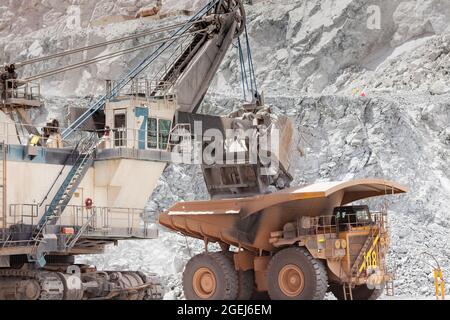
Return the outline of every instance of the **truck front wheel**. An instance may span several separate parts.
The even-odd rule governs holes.
[[[183,287],[185,296],[187,300],[236,300],[238,293],[238,275],[231,260],[222,252],[205,253],[194,256],[187,264],[183,276]]]
[[[321,261],[314,259],[308,251],[303,248],[294,247],[283,249],[273,256],[268,267],[268,291],[269,295],[272,300],[320,300],[324,298],[328,287],[328,279],[325,267]]]

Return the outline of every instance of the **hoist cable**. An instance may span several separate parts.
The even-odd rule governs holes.
[[[81,47],[64,51],[46,56],[27,60],[19,63],[15,63],[16,68],[22,67],[31,64],[44,61],[66,56],[77,53],[91,50],[126,41],[154,34],[156,34],[168,31],[187,25],[193,25],[204,21],[202,20],[195,21],[189,22],[184,22],[172,25],[135,34],[128,36],[107,41],[88,46]]]
[[[82,67],[88,65],[117,57],[126,54],[137,51],[159,44],[166,42],[169,40],[178,39],[184,37],[186,37],[200,33],[204,32],[208,29],[204,29],[195,31],[176,36],[175,37],[165,38],[149,42],[142,45],[122,50],[87,60],[60,68],[51,70],[37,75],[22,79],[23,81],[28,82],[47,77]]]
[[[253,81],[255,88],[255,92],[257,95],[258,91],[255,74],[254,67],[252,53],[247,29],[247,25],[245,23],[245,27],[244,25],[246,40],[248,53],[249,59],[249,66],[251,74],[251,78]]]
[[[244,97],[245,101],[247,97],[247,92],[250,92],[250,97],[255,98],[258,94],[258,90],[253,61],[253,58],[249,38],[246,24],[244,27],[245,33],[245,40],[246,52],[244,56],[243,50],[243,46],[240,37],[238,39],[238,46],[237,44],[238,49],[240,65],[241,73],[241,78]],[[250,86],[248,85],[250,81]]]
[[[246,93],[249,89],[248,81],[247,72],[245,64],[245,61],[242,49],[242,47],[239,37],[238,39],[238,46],[240,63],[241,69],[243,86],[244,100],[246,100]]]
[[[244,77],[244,73],[242,59],[242,52],[239,38],[238,40],[238,44],[237,48],[240,62],[241,80],[243,92],[244,98],[245,101],[246,99],[246,91]]]

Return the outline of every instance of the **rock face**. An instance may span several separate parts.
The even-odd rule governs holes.
[[[450,17],[450,3],[443,1],[392,1],[380,0],[367,2],[362,0],[325,0],[321,1],[288,1],[264,2],[250,8],[248,14],[251,21],[249,29],[254,49],[253,56],[258,63],[256,69],[261,88],[272,94],[276,91],[278,95],[307,94],[325,94],[348,93],[355,87],[372,89],[401,90],[421,89],[426,92],[434,82],[440,80],[448,85],[448,37],[444,36],[450,29],[446,22]],[[224,79],[219,79],[216,86],[220,92],[229,92],[229,83],[237,85],[240,81],[235,72],[224,73]],[[231,55],[225,66],[237,70],[236,56]],[[235,91],[239,91],[238,87],[234,86]]]
[[[5,6],[0,5],[0,49],[3,53],[0,63],[15,63],[25,61],[36,57],[103,42],[169,24],[182,17],[176,17],[176,13],[189,13],[206,2],[202,0],[179,1],[164,0],[160,14],[168,17],[163,20],[150,18],[132,19],[141,8],[153,7],[159,2],[155,0],[116,0],[88,1],[66,0],[59,1],[51,0],[40,1],[16,0],[9,0]],[[57,75],[51,78],[42,79],[41,83],[43,91],[48,95],[65,96],[81,96],[93,94],[104,94],[105,80],[116,80],[144,57],[145,53],[135,52],[126,56],[122,56]],[[65,56],[61,58],[50,60],[40,64],[27,66],[21,70],[21,75],[25,77],[75,63],[149,42],[156,39],[155,36],[147,36],[121,43],[81,53]],[[150,74],[156,69],[148,69]]]
[[[410,187],[410,194],[388,198],[392,236],[391,260],[397,268],[397,294],[411,296],[433,295],[433,284],[429,281],[430,267],[423,251],[434,254],[446,271],[450,269],[449,235],[450,189],[450,51],[450,2],[446,0],[343,0],[260,1],[247,7],[249,22],[248,27],[259,87],[265,91],[266,102],[294,119],[303,137],[306,156],[298,159],[299,167],[294,184],[301,185],[316,181],[337,180],[367,177],[381,177],[397,181]],[[179,20],[179,16],[165,20],[133,20],[101,27],[90,27],[91,22],[105,15],[125,14],[129,10],[153,5],[153,1],[30,1],[10,0],[0,6],[0,48],[6,61],[19,61],[81,45],[91,44]],[[103,256],[82,258],[101,267],[152,270],[165,276],[171,293],[166,298],[182,298],[180,274],[183,265],[191,255],[202,250],[202,243],[163,231],[159,240],[139,242],[124,242],[112,248]],[[74,71],[43,81],[44,92],[47,96],[47,109],[34,117],[43,122],[47,116],[63,117],[67,104],[86,105],[94,95],[103,92],[103,80],[117,77],[141,58],[139,53]],[[178,201],[207,198],[199,166],[170,166],[166,170],[148,204],[148,211],[153,215]],[[236,50],[231,50],[227,55],[201,111],[211,114],[225,114],[237,107],[241,96],[239,66]],[[149,41],[145,38],[90,52],[85,56],[67,57],[24,69],[24,74],[32,74],[47,68],[52,68]],[[373,208],[379,209],[381,200],[372,200]]]
[[[208,0],[190,0],[186,1],[170,0],[166,0],[163,5],[161,10],[160,15],[164,17],[175,14],[187,14],[195,12],[199,8],[205,6],[208,2]]]

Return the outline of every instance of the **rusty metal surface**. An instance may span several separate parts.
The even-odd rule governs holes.
[[[320,183],[300,188],[291,188],[276,193],[246,198],[205,201],[187,202],[178,203],[165,212],[161,213],[159,220],[160,224],[172,230],[197,238],[220,242],[242,247],[252,251],[264,250],[271,251],[275,248],[269,242],[271,232],[281,230],[285,224],[296,219],[301,216],[315,216],[332,214],[333,208],[371,197],[405,193],[409,189],[394,182],[376,179],[364,179],[344,182],[334,182]]]
[[[292,202],[296,202],[308,200],[318,200],[321,202],[327,202],[333,199],[336,195],[340,196],[339,206],[345,205],[352,202],[372,197],[404,193],[409,190],[405,187],[397,183],[376,179],[363,179],[344,182],[333,182],[319,183],[299,188],[291,188],[270,194],[244,198],[204,201],[184,202],[177,203],[168,210],[169,215],[184,214],[198,214],[206,211],[217,214],[223,214],[228,212],[239,211],[247,216],[275,205],[288,205]],[[294,205],[301,205],[299,202]]]

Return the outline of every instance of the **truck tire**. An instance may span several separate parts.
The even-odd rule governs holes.
[[[249,270],[247,271],[239,271],[238,274],[238,284],[239,286],[238,291],[237,300],[250,300],[252,297],[255,291],[255,287],[254,272],[253,270]]]
[[[185,296],[187,300],[236,300],[238,293],[238,274],[235,269],[233,262],[223,253],[218,252],[214,253],[204,253],[193,257],[186,265],[183,275],[183,287]]]
[[[269,295],[267,291],[263,291],[265,292],[254,292],[250,300],[261,301],[269,301],[271,300]]]
[[[251,300],[253,295],[256,290],[255,289],[254,270],[248,270],[246,271],[238,271],[238,291],[237,300]],[[234,253],[229,251],[222,251],[222,253],[226,255],[234,265]]]
[[[268,291],[269,295],[272,300],[320,300],[324,299],[328,285],[328,279],[327,272],[324,265],[321,261],[314,259],[306,249],[297,247],[291,247],[280,251],[274,255],[270,261],[268,268]]]
[[[370,289],[365,285],[360,285],[353,288],[352,292],[353,300],[376,300],[383,294],[383,289]],[[339,300],[346,300],[343,292],[343,285],[336,283],[330,283],[329,290]]]

